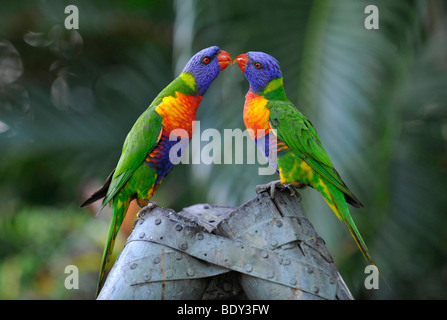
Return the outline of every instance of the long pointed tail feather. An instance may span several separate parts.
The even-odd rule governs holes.
[[[331,190],[332,192],[323,195],[326,201],[329,206],[334,212],[337,217],[345,224],[363,255],[371,264],[376,265],[369,253],[368,249],[350,214],[345,200],[343,195],[341,191],[335,190]],[[338,197],[335,193],[341,193]]]
[[[391,289],[387,282],[381,273],[375,262],[374,262],[364,241],[351,216],[343,193],[337,189],[332,187],[330,191],[328,187],[321,181],[320,182],[324,188],[317,188],[322,194],[326,202],[338,218],[340,220],[345,224],[363,255],[368,262],[376,267],[382,279],[388,288]]]
[[[124,201],[117,197],[113,198],[113,213],[112,218],[109,229],[107,241],[104,250],[102,260],[97,288],[96,296],[98,296],[101,289],[105,281],[105,274],[106,268],[110,260],[113,250],[116,238],[119,230],[124,219],[126,213],[129,206],[130,201],[126,199]]]

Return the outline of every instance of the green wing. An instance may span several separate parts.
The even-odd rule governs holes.
[[[156,112],[154,107],[151,106],[140,116],[128,134],[124,143],[122,153],[112,178],[109,188],[98,213],[106,206],[121,189],[144,160],[147,154],[150,153],[157,144],[160,139],[162,130],[162,124],[163,118]]]
[[[161,103],[164,97],[169,96],[174,96],[178,90],[184,94],[192,95],[197,94],[190,85],[185,83],[185,79],[189,79],[191,76],[183,73],[175,79],[159,93],[146,111],[140,116],[127,136],[125,140],[121,156],[112,178],[109,188],[98,213],[105,207],[122,188],[144,160],[146,156],[157,144],[161,136],[163,118],[155,111],[155,107]]]
[[[300,113],[296,107],[291,102],[271,101],[267,105],[270,109],[270,124],[272,128],[277,130],[278,139],[290,147],[292,151],[298,155],[314,170],[320,175],[330,182],[345,194],[347,202],[357,207],[363,206],[359,200],[355,197],[342,180],[340,176],[333,166],[329,157],[324,149],[320,140],[314,128],[304,115]]]

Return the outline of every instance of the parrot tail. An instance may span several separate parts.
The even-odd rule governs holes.
[[[316,187],[316,188],[323,196],[325,200],[328,205],[332,210],[340,221],[341,221],[346,225],[355,241],[366,260],[368,260],[372,265],[376,266],[370,255],[365,243],[358,230],[350,214],[343,192],[334,187],[330,183],[326,183],[320,178]]]
[[[380,271],[370,255],[365,243],[358,230],[351,216],[345,199],[345,195],[339,190],[331,185],[327,186],[324,182],[320,180],[317,190],[321,192],[325,200],[329,206],[333,211],[339,220],[340,220],[346,225],[359,248],[365,258],[371,265],[375,266],[380,276],[390,291],[392,289]]]
[[[347,207],[346,202],[339,203],[335,202],[335,210],[333,209],[334,212],[338,211],[336,214],[339,219],[345,224],[350,232],[356,243],[366,260],[368,260],[372,265],[376,266],[376,265],[369,253],[365,243],[352,218]]]
[[[97,288],[96,296],[98,296],[103,285],[105,281],[105,274],[106,268],[110,260],[113,250],[116,238],[130,203],[129,199],[122,200],[118,195],[113,200],[113,213],[112,218],[109,229],[106,245],[104,249]]]

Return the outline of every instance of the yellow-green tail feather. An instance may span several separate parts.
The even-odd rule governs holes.
[[[112,218],[109,229],[107,241],[104,249],[100,271],[99,276],[96,295],[98,296],[101,289],[104,283],[105,279],[104,277],[106,269],[113,251],[114,246],[117,235],[123,221],[126,213],[129,206],[130,201],[128,199],[124,200],[117,196],[113,200],[113,213]]]
[[[362,237],[355,224],[350,214],[344,194],[334,186],[333,186],[328,183],[327,184],[320,178],[317,186],[315,186],[318,191],[322,194],[326,202],[338,218],[340,220],[346,225],[357,245],[365,258],[370,264],[374,265],[377,269],[382,279],[388,288],[391,289],[386,280],[381,273],[379,269],[373,260]]]
[[[376,266],[370,255],[366,245],[351,216],[343,193],[339,190],[328,183],[326,183],[320,178],[318,182],[317,190],[321,192],[324,198],[328,205],[339,219],[346,225],[351,234],[363,255],[372,265]]]

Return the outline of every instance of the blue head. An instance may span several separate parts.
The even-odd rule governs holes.
[[[192,74],[195,80],[199,95],[204,95],[210,85],[217,77],[220,71],[224,70],[232,61],[230,55],[216,46],[212,46],[202,50],[194,55],[189,61],[182,72]]]
[[[234,60],[237,61],[240,68],[249,82],[250,83],[250,87],[253,92],[262,92],[271,80],[277,79],[282,77],[282,73],[280,69],[278,61],[273,57],[265,53],[261,52],[256,52],[252,51],[245,54],[240,55]]]

